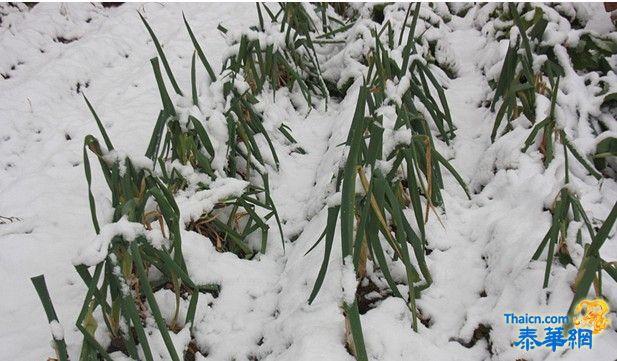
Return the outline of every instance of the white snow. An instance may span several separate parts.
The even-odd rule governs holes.
[[[52,320],[49,324],[52,336],[54,340],[59,341],[64,339],[64,330],[62,326],[57,320]]]
[[[249,184],[248,182],[232,178],[218,178],[209,185],[209,189],[202,190],[195,192],[179,192],[177,200],[178,206],[181,210],[181,217],[183,222],[187,223],[193,220],[197,220],[202,214],[210,212],[218,202],[223,201],[229,198],[237,197],[241,195]]]
[[[95,236],[93,240],[82,249],[78,250],[76,255],[73,260],[73,265],[81,265],[94,266],[102,261],[107,257],[109,246],[113,238],[117,236],[130,243],[140,236],[144,236],[154,247],[161,249],[167,242],[160,229],[147,230],[141,223],[127,221],[126,216],[114,223],[107,224],[101,227],[99,234]]]
[[[341,282],[342,282],[343,302],[348,305],[353,304],[355,297],[357,287],[356,274],[353,264],[353,258],[350,256],[346,256],[343,260]]]
[[[216,73],[231,50],[227,43],[258,21],[254,4],[127,4],[109,9],[90,3],[58,4],[41,3],[28,10],[24,5],[0,5],[0,72],[10,77],[0,80],[0,215],[20,218],[0,226],[0,276],[7,291],[0,299],[0,360],[41,360],[55,355],[47,340],[65,338],[71,359],[78,359],[83,335],[73,326],[87,290],[72,265],[94,265],[105,258],[110,240],[117,234],[129,241],[143,235],[156,246],[167,244],[161,232],[124,219],[112,225],[110,194],[100,170],[93,164],[93,190],[103,228],[96,236],[91,221],[82,159],[84,135],[100,133],[80,94],[85,92],[97,111],[117,150],[107,156],[122,159],[127,155],[145,169],[151,165],[143,157],[161,102],[149,61],[157,53],[136,12],[143,12],[159,37],[181,88],[190,90],[190,64],[193,46],[181,20],[183,10]],[[445,213],[430,216],[426,228],[429,253],[427,260],[434,282],[416,302],[423,318],[429,321],[414,334],[406,301],[389,296],[361,317],[369,359],[382,361],[413,360],[615,360],[617,318],[612,312],[613,329],[594,338],[593,350],[556,353],[541,348],[527,352],[513,346],[519,329],[503,323],[503,313],[564,314],[572,298],[571,284],[578,269],[554,264],[548,289],[542,288],[546,251],[538,262],[528,261],[550,225],[550,208],[563,184],[564,158],[561,151],[545,170],[537,143],[524,154],[520,150],[533,124],[518,119],[513,130],[491,143],[490,134],[495,114],[480,105],[492,96],[488,81],[498,77],[509,39],[496,40],[497,29],[511,24],[487,22],[498,3],[472,6],[466,16],[446,23],[437,15],[446,11],[440,4],[435,11],[424,4],[416,32],[436,41],[438,61],[452,65],[458,78],[435,74],[447,87],[446,94],[457,131],[451,147],[437,140],[436,145],[466,181],[473,194],[469,201],[451,175],[443,171]],[[271,218],[267,253],[249,261],[216,250],[208,238],[193,232],[182,232],[183,250],[190,276],[196,284],[220,284],[220,295],[200,294],[194,324],[183,324],[189,302],[181,301],[178,320],[179,332],[170,335],[179,354],[189,343],[191,329],[204,356],[198,353],[196,360],[354,360],[345,347],[345,322],[340,303],[351,301],[357,285],[351,259],[341,255],[339,226],[335,232],[333,249],[324,283],[312,306],[306,303],[322,262],[324,242],[305,255],[325,228],[327,207],[341,204],[333,183],[344,160],[346,140],[365,66],[359,60],[374,48],[369,21],[360,21],[347,34],[348,46],[330,48],[335,55],[321,63],[326,79],[355,80],[344,100],[329,103],[327,112],[322,104],[308,112],[298,95],[285,89],[264,94],[256,108],[264,118],[264,128],[274,132],[282,124],[288,125],[299,144],[290,144],[277,134],[274,141],[280,160],[279,172],[267,164],[272,195],[283,222],[285,252]],[[600,139],[617,133],[615,119],[599,113],[601,80],[617,90],[617,76],[613,72],[599,79],[575,72],[564,47],[575,44],[583,31],[614,31],[600,4],[559,4],[564,11],[575,11],[585,30],[572,30],[567,22],[549,26],[543,42],[555,45],[557,56],[567,75],[561,79],[557,113],[560,125],[581,152],[590,153]],[[199,70],[199,108],[193,107],[185,98],[173,98],[187,118],[189,113],[203,122],[216,150],[213,166],[218,175],[223,175],[228,137],[221,80],[212,82]],[[214,181],[177,163],[172,165],[193,182],[204,181],[209,190],[188,189],[175,195],[184,223],[212,210],[216,202],[241,194],[249,183],[220,176]],[[570,156],[571,185],[596,226],[605,219],[617,198],[617,183],[611,179],[595,180]],[[389,103],[383,107],[385,155],[398,144],[409,141],[409,133],[394,131],[392,109],[409,83],[388,83]],[[45,327],[45,314],[28,278],[44,272],[59,319]],[[149,317],[146,329],[156,358],[170,359],[156,326]],[[155,294],[165,320],[171,321],[175,312],[175,295],[165,288]],[[490,327],[490,346],[483,338],[470,348],[464,346],[481,323]],[[617,305],[617,285],[606,276],[602,289],[614,309]],[[283,44],[277,29],[268,29],[269,35],[250,33],[265,44]],[[601,251],[604,259],[617,260],[614,231]],[[407,6],[395,5],[384,13],[398,27]],[[589,120],[599,116],[611,132],[595,137]],[[584,249],[571,238],[566,240],[575,264],[579,263]],[[539,120],[548,113],[546,99],[538,97]],[[368,262],[367,273],[377,285],[384,281]],[[219,23],[231,30],[226,40],[215,28]],[[404,269],[393,264],[393,277],[404,279]],[[351,4],[354,10],[370,13],[371,5]],[[116,351],[111,358],[125,361],[131,359]],[[426,42],[417,48],[422,55],[429,49]],[[583,224],[572,222],[570,235]],[[401,49],[390,54],[400,62]],[[378,166],[386,170],[390,165],[384,161]],[[110,342],[98,332],[97,339]],[[99,312],[93,317],[102,325]],[[398,286],[404,295],[408,286]]]

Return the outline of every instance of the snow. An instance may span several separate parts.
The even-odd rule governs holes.
[[[100,134],[81,96],[86,92],[117,149],[106,157],[120,160],[128,157],[144,169],[152,165],[143,156],[161,103],[149,60],[157,53],[136,12],[141,10],[156,31],[182,89],[189,89],[192,44],[182,21],[183,10],[215,71],[232,51],[228,45],[257,20],[254,4],[127,4],[107,10],[96,4],[40,4],[33,7],[0,5],[0,73],[11,77],[0,80],[0,215],[20,218],[0,226],[0,275],[7,291],[0,299],[0,360],[39,360],[54,356],[48,339],[65,339],[72,359],[78,359],[83,337],[73,325],[87,291],[72,265],[93,265],[104,259],[113,236],[122,235],[128,242],[142,235],[158,247],[167,244],[161,231],[125,220],[102,226],[98,236],[91,225],[82,157],[84,135]],[[437,41],[436,59],[454,68],[457,78],[438,77],[444,84],[457,135],[449,148],[440,141],[435,144],[463,177],[473,194],[469,201],[452,176],[444,172],[444,212],[430,216],[426,228],[429,253],[427,260],[434,282],[416,302],[424,320],[414,334],[406,301],[391,296],[379,302],[361,317],[369,359],[374,360],[474,360],[614,360],[617,332],[605,332],[594,339],[593,350],[556,353],[541,349],[526,352],[512,346],[519,330],[503,323],[503,313],[564,314],[573,296],[570,287],[578,269],[554,264],[548,289],[541,289],[546,253],[538,261],[528,262],[551,222],[550,208],[563,185],[564,159],[561,151],[546,169],[536,144],[523,154],[520,150],[533,125],[521,118],[513,123],[514,129],[491,143],[490,136],[494,114],[481,105],[493,96],[487,81],[497,79],[509,39],[497,40],[496,29],[509,24],[487,22],[498,3],[472,7],[464,18],[454,16],[447,24],[437,14],[447,12],[440,4],[434,11],[424,4],[416,33]],[[360,21],[347,33],[349,44],[322,64],[326,79],[338,79],[339,86],[356,79],[344,99],[307,111],[298,95],[285,89],[263,95],[255,109],[264,117],[264,127],[273,132],[284,123],[299,143],[290,144],[277,134],[273,139],[280,161],[278,172],[268,163],[272,196],[282,220],[286,245],[284,251],[271,218],[267,253],[249,261],[228,253],[218,253],[208,238],[190,231],[182,231],[183,250],[190,276],[196,284],[220,284],[219,296],[200,294],[194,324],[184,324],[189,301],[180,302],[177,333],[170,334],[179,354],[189,344],[191,329],[202,352],[196,360],[354,360],[345,347],[345,322],[341,304],[351,302],[357,286],[351,258],[342,258],[338,226],[324,284],[312,305],[306,303],[322,262],[324,242],[305,255],[325,228],[327,207],[341,204],[333,182],[344,160],[346,140],[365,66],[358,61],[373,47],[369,21]],[[584,31],[616,31],[599,4],[561,4],[563,11],[575,13],[585,28],[573,31],[568,22],[550,23],[543,42],[553,44],[566,76],[561,79],[557,111],[559,124],[582,153],[592,152],[598,141],[617,132],[617,123],[599,112],[601,80],[617,90],[617,78],[613,71],[602,78],[582,75],[572,68],[565,47],[575,43]],[[199,107],[193,107],[186,98],[173,98],[185,119],[191,114],[204,123],[215,148],[214,170],[223,175],[227,137],[222,84],[200,73]],[[222,177],[212,180],[176,162],[174,166],[194,184],[202,180],[210,189],[188,189],[175,195],[183,222],[189,222],[212,210],[216,202],[242,194],[248,182]],[[617,183],[611,179],[595,180],[570,156],[571,184],[595,226],[605,219],[617,198]],[[406,78],[398,83],[388,83],[389,104],[382,108],[386,136],[384,155],[410,137],[393,129],[392,109],[409,84]],[[45,327],[45,314],[28,278],[44,273],[59,319]],[[93,188],[100,220],[112,219],[109,192],[100,171],[93,166]],[[151,318],[145,327],[156,358],[168,361],[169,355]],[[165,288],[155,294],[165,320],[171,321],[175,313],[175,294]],[[617,284],[604,277],[603,290],[613,308],[617,307]],[[250,33],[265,44],[285,44],[276,28],[267,34]],[[490,327],[490,346],[484,338],[466,348],[479,324]],[[614,231],[601,251],[604,259],[617,260]],[[588,120],[599,116],[611,132],[596,137]],[[407,6],[395,5],[384,14],[400,25]],[[566,241],[576,265],[584,250],[572,239]],[[538,95],[538,119],[548,112],[547,100]],[[369,262],[366,272],[376,284],[383,281]],[[215,28],[219,23],[231,30],[226,40]],[[393,264],[393,277],[403,279],[405,270]],[[358,12],[370,12],[371,5],[351,4]],[[97,339],[109,343],[108,335],[97,331]],[[131,360],[118,351],[113,360]],[[583,224],[571,223],[570,235]],[[378,163],[383,170],[391,166],[386,161]],[[428,43],[417,49],[424,55]],[[400,50],[391,56],[400,62]],[[614,330],[617,316],[611,312]],[[408,286],[398,286],[404,295]],[[552,18],[557,12],[545,10]]]
[[[342,284],[343,302],[348,305],[353,304],[355,297],[357,287],[356,274],[353,265],[353,257],[348,255],[343,259],[342,272],[341,280]]]
[[[52,320],[49,324],[49,325],[53,339],[57,341],[60,341],[64,339],[64,330],[63,328],[57,320]]]
[[[248,185],[248,182],[232,178],[218,178],[209,185],[209,189],[202,190],[195,192],[179,192],[177,200],[178,206],[181,211],[181,220],[185,223],[196,220],[204,213],[209,213],[218,202],[231,198],[241,196]]]
[[[107,257],[109,246],[115,236],[122,237],[123,241],[132,242],[141,235],[151,244],[156,248],[160,249],[168,243],[159,229],[146,230],[143,224],[135,222],[128,221],[126,215],[117,222],[104,225],[100,230],[99,234],[95,236],[93,240],[82,249],[78,250],[77,254],[73,260],[74,265],[82,265],[93,266],[101,262]]]

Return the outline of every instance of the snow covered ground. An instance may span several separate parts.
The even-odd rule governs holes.
[[[91,223],[82,158],[84,135],[99,133],[80,94],[85,92],[95,107],[116,147],[129,154],[143,155],[160,108],[159,94],[149,61],[157,52],[136,11],[142,12],[158,34],[182,88],[188,88],[192,45],[181,18],[184,11],[215,69],[220,69],[227,45],[216,29],[218,23],[235,31],[257,22],[255,4],[128,4],[108,9],[92,4],[39,4],[31,8],[0,4],[0,97],[0,216],[19,218],[0,226],[0,279],[4,283],[0,298],[0,360],[43,360],[52,355],[49,326],[29,278],[44,273],[72,356],[77,359],[82,338],[74,325],[86,290],[71,263],[77,252],[96,236]],[[453,145],[441,149],[474,191],[469,201],[451,176],[446,175],[444,197],[446,213],[429,219],[426,232],[431,252],[427,260],[435,282],[417,303],[426,321],[414,334],[405,301],[391,296],[361,317],[370,360],[542,360],[546,359],[614,361],[617,356],[617,316],[611,312],[612,328],[594,338],[594,349],[557,352],[542,347],[528,352],[513,346],[519,330],[505,323],[503,313],[564,315],[573,297],[570,287],[578,269],[555,264],[548,289],[541,288],[545,262],[528,262],[551,223],[548,208],[563,184],[563,157],[559,154],[546,170],[537,149],[523,153],[519,151],[530,130],[522,123],[491,145],[490,135],[495,114],[481,106],[490,90],[483,67],[494,65],[506,52],[493,44],[473,25],[474,10],[464,18],[455,18],[441,34],[457,63],[458,77],[449,82],[447,96],[458,133]],[[284,224],[285,252],[274,235],[267,252],[256,260],[242,260],[230,253],[219,253],[195,233],[185,232],[182,240],[188,268],[196,283],[220,282],[223,290],[217,299],[200,298],[195,331],[199,345],[208,352],[207,360],[353,360],[345,347],[345,325],[341,308],[341,248],[335,246],[326,281],[312,306],[306,303],[321,264],[323,244],[304,256],[325,228],[327,191],[343,155],[340,145],[346,139],[360,83],[356,83],[343,101],[330,104],[328,111],[314,109],[306,118],[289,113],[284,121],[307,154],[292,152],[288,146],[276,145],[281,158],[280,171],[270,175],[272,194]],[[583,205],[596,222],[605,219],[617,199],[617,183],[610,178],[597,182],[577,164],[572,164],[574,184]],[[565,126],[575,130],[575,144],[587,153],[595,142],[588,127],[565,111]],[[588,25],[605,32],[615,31],[599,3],[589,6],[596,18]],[[558,100],[565,109],[585,93],[574,75],[568,78],[569,93]],[[605,259],[617,260],[617,240],[612,234],[601,252]],[[606,278],[603,292],[617,308],[617,285]],[[470,343],[480,325],[490,327],[490,337]],[[108,196],[103,182],[94,182],[94,196],[101,200]],[[172,291],[157,294],[162,305],[175,303]],[[580,258],[582,247],[572,243],[570,251]],[[591,107],[599,105],[591,96]],[[183,345],[181,333],[175,341]]]

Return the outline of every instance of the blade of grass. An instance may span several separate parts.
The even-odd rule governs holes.
[[[114,148],[112,143],[101,121],[96,112],[89,101],[85,95],[83,95],[84,99],[96,122],[100,132],[103,137],[105,144],[109,152],[110,151],[114,149]]]
[[[30,278],[42,304],[50,325],[55,322],[59,325],[58,318],[52,303],[46,284],[45,279],[43,275]],[[61,338],[57,338],[58,335],[54,334],[52,329],[52,335],[54,340],[56,351],[60,361],[68,361],[68,356],[64,336]]]
[[[158,328],[166,347],[169,352],[170,356],[173,361],[180,361],[176,349],[170,336],[166,322],[163,318],[155,298],[151,289],[147,274],[144,268],[143,263],[138,246],[138,241],[131,242],[130,249],[135,261],[135,267],[140,280],[141,289],[147,300]]]
[[[161,45],[159,41],[151,27],[142,14],[138,12],[140,17],[151,37],[153,41],[160,58],[162,62],[166,72],[172,84],[172,86],[177,94],[182,96],[183,95],[176,81],[170,66],[165,55]]]
[[[215,81],[217,78],[201,47],[194,34],[183,12],[184,22],[190,37],[199,58],[206,69],[211,81]]]

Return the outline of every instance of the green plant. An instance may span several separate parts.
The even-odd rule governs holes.
[[[522,151],[526,152],[531,145],[535,143],[537,135],[542,131],[542,139],[539,149],[543,155],[544,165],[547,166],[555,157],[556,140],[560,140],[563,144],[566,161],[568,151],[581,163],[590,174],[599,179],[601,175],[593,168],[567,137],[565,130],[557,128],[555,112],[560,79],[564,75],[564,71],[555,58],[552,50],[538,49],[544,53],[548,53],[548,58],[541,67],[542,73],[534,74],[532,67],[534,57],[530,39],[541,40],[548,23],[541,8],[535,7],[533,19],[526,21],[519,15],[515,4],[510,3],[509,12],[521,38],[514,45],[509,47],[504,60],[491,105],[491,111],[494,111],[497,103],[501,99],[502,103],[497,112],[490,140],[494,141],[505,115],[508,122],[505,132],[512,130],[511,121],[522,114],[535,124],[524,144]],[[550,96],[550,111],[546,118],[536,123],[536,92]],[[550,87],[544,82],[545,77],[549,80]],[[517,73],[519,62],[521,70]],[[525,52],[520,51],[521,44]]]
[[[499,100],[503,101],[498,110],[491,135],[491,141],[494,141],[504,116],[509,121],[505,131],[511,130],[510,122],[522,113],[531,121],[535,121],[535,90],[542,90],[543,83],[540,75],[535,75],[532,68],[533,57],[530,39],[541,39],[548,22],[543,17],[543,12],[540,8],[536,8],[532,22],[524,22],[519,15],[515,4],[507,4],[514,23],[519,31],[520,39],[516,43],[509,46],[506,54],[490,108],[493,113]],[[522,45],[524,51],[522,55],[519,50]],[[520,71],[516,71],[520,63]],[[529,29],[529,36],[526,34]]]
[[[573,68],[578,71],[592,72],[593,71],[605,74],[613,69],[607,59],[617,53],[617,42],[607,37],[602,37],[592,33],[585,33],[581,35],[576,46],[567,48],[569,57],[572,60]]]
[[[607,160],[613,157],[617,156],[617,138],[613,137],[608,137],[599,142],[596,147],[596,151],[593,157],[594,166],[600,171],[604,170],[607,166]]]
[[[510,3],[507,12],[497,12],[504,23],[511,22],[518,30],[519,36],[515,43],[509,46],[498,81],[495,85],[495,91],[490,110],[494,112],[498,101],[503,100],[497,112],[491,138],[494,142],[504,116],[508,122],[505,128],[506,132],[513,129],[510,122],[522,114],[534,124],[529,135],[525,141],[522,151],[526,152],[536,141],[538,134],[542,134],[539,149],[542,154],[545,167],[554,159],[558,148],[558,142],[562,144],[565,167],[565,185],[558,194],[551,210],[552,220],[550,227],[532,256],[532,260],[538,260],[546,250],[547,257],[542,287],[547,288],[555,255],[563,265],[573,262],[566,244],[567,234],[571,221],[583,222],[592,241],[588,244],[583,244],[582,227],[577,230],[576,242],[584,247],[585,251],[573,287],[574,297],[568,313],[572,317],[574,309],[580,300],[587,296],[593,282],[597,297],[602,297],[602,280],[601,275],[603,270],[617,281],[617,268],[615,262],[608,262],[600,257],[599,252],[606,239],[617,217],[617,203],[600,229],[597,234],[577,196],[568,187],[570,178],[569,155],[573,156],[592,176],[599,180],[602,176],[575,147],[564,130],[557,127],[556,110],[560,79],[565,75],[564,69],[559,65],[553,49],[540,43],[548,22],[541,7],[523,6],[524,11],[533,12],[533,16],[519,16],[517,5]],[[573,69],[588,72],[606,72],[606,57],[613,53],[614,44],[591,34],[583,34],[576,48],[566,48],[573,64]],[[613,155],[614,139],[608,138],[598,144],[597,153],[594,157],[594,165],[599,169],[606,167],[605,158]],[[537,94],[550,96],[550,113],[542,120],[536,122],[535,101]],[[533,74],[534,52],[547,57],[538,74]],[[513,26],[507,26],[499,30],[497,37],[507,35]],[[544,82],[547,78],[550,86]],[[605,97],[610,101],[610,94]]]
[[[229,107],[224,114],[229,134],[227,145],[227,163],[225,169],[216,169],[211,163],[215,156],[215,150],[204,123],[190,114],[187,118],[187,124],[182,123],[164,83],[158,61],[155,57],[151,61],[163,106],[156,123],[146,155],[160,165],[161,176],[172,192],[185,188],[189,183],[174,166],[169,170],[166,163],[176,161],[183,165],[190,165],[198,172],[207,174],[213,182],[224,175],[234,178],[239,178],[251,182],[242,195],[218,203],[215,208],[191,223],[189,228],[209,237],[219,250],[228,250],[245,257],[251,257],[255,254],[245,243],[246,238],[259,229],[261,233],[261,252],[266,252],[268,226],[265,221],[274,216],[278,227],[282,243],[283,241],[282,229],[276,208],[270,196],[268,176],[264,170],[265,162],[255,138],[257,134],[264,135],[277,166],[278,158],[269,134],[263,126],[261,117],[253,108],[253,104],[257,103],[257,99],[246,92],[241,94],[234,86],[233,79],[224,83],[223,90],[225,98],[230,100]],[[196,49],[191,61],[191,99],[193,105],[199,107],[196,79],[196,55],[198,56],[212,81],[217,79],[194,34],[186,18],[184,18],[185,25]],[[168,76],[172,84],[177,84],[161,47],[154,33],[146,20],[141,17],[151,35]],[[261,184],[255,184],[250,171],[255,171],[261,179]],[[290,141],[294,141],[285,127],[281,126],[281,131]],[[238,156],[244,160],[245,169],[239,169]],[[263,216],[257,214],[256,207],[268,212]],[[209,184],[198,184],[199,189],[208,189]],[[181,89],[174,87],[176,94],[182,95]]]
[[[215,208],[191,223],[189,228],[207,236],[212,240],[219,250],[227,250],[245,257],[252,257],[254,253],[245,243],[245,239],[255,231],[260,230],[262,238],[261,243],[261,252],[266,252],[268,225],[264,222],[274,216],[277,222],[282,242],[282,232],[276,208],[270,196],[267,173],[263,172],[263,158],[257,157],[260,166],[251,163],[250,154],[246,155],[247,168],[244,172],[236,168],[236,155],[239,149],[244,149],[239,144],[241,139],[243,144],[256,147],[254,133],[249,130],[248,122],[236,121],[231,114],[228,118],[228,126],[237,126],[240,134],[228,158],[227,175],[249,180],[251,168],[256,170],[262,178],[263,186],[248,184],[244,192],[237,197],[230,198],[218,203]],[[161,179],[172,192],[186,188],[190,183],[172,163],[176,161],[183,165],[190,165],[195,171],[207,174],[212,182],[224,176],[215,170],[211,162],[215,155],[215,151],[207,131],[199,120],[191,115],[188,116],[188,125],[183,125],[174,110],[167,111],[164,104],[171,104],[163,82],[159,81],[159,88],[164,105],[154,129],[146,156],[160,165]],[[157,79],[162,78],[155,58],[152,63]],[[209,189],[211,185],[202,183],[197,185],[199,190]],[[263,216],[257,214],[255,208],[260,208],[269,212]],[[230,139],[235,139],[232,132]],[[240,222],[244,217],[248,220]]]
[[[539,131],[544,130],[541,146],[541,150],[544,155],[544,163],[546,167],[554,157],[555,147],[555,137],[560,139],[563,146],[565,182],[566,186],[558,194],[552,213],[552,224],[533,256],[531,260],[537,260],[548,244],[547,258],[543,285],[545,289],[548,285],[551,269],[556,246],[559,257],[562,264],[572,263],[566,244],[567,231],[570,221],[569,210],[572,210],[573,220],[578,222],[583,220],[592,239],[594,238],[593,228],[584,209],[577,198],[567,187],[570,177],[568,154],[571,153],[595,178],[600,179],[601,175],[592,167],[576,149],[568,139],[565,131],[556,129],[555,111],[557,92],[559,85],[559,77],[555,80],[551,79],[552,88],[551,95],[551,106],[549,116],[534,126],[523,147],[523,153],[533,144]],[[577,243],[582,244],[581,229],[577,233]]]
[[[549,278],[554,256],[556,252],[560,261],[564,265],[572,262],[566,243],[567,232],[571,219],[577,222],[584,221],[591,239],[594,237],[594,233],[593,228],[585,211],[576,196],[565,186],[560,192],[556,200],[552,211],[553,217],[551,226],[532,257],[532,260],[538,260],[548,245],[548,250],[543,285],[544,288],[548,287]],[[577,232],[577,243],[582,244],[582,236],[580,228]],[[573,217],[571,218],[569,214],[571,210]]]
[[[196,285],[189,277],[182,250],[181,232],[185,227],[174,194],[191,186],[199,190],[209,190],[215,180],[234,177],[252,180],[249,169],[255,170],[261,177],[264,187],[248,183],[241,195],[213,199],[215,206],[187,227],[209,236],[219,250],[229,250],[249,258],[254,254],[245,242],[248,236],[261,228],[262,236],[261,252],[265,252],[268,226],[264,221],[274,216],[282,233],[278,216],[268,190],[268,178],[254,138],[256,132],[267,136],[259,115],[251,109],[254,98],[233,91],[233,83],[226,83],[225,97],[231,97],[226,115],[230,135],[228,165],[223,169],[213,167],[212,160],[216,151],[203,123],[190,114],[185,123],[165,86],[158,59],[151,60],[163,106],[158,116],[146,154],[151,163],[147,165],[118,154],[91,103],[85,99],[102,135],[104,146],[92,135],[85,137],[83,156],[92,220],[97,236],[94,255],[79,257],[75,267],[88,289],[76,325],[84,337],[80,360],[104,359],[111,361],[110,352],[117,349],[134,359],[140,359],[140,349],[147,361],[154,359],[145,327],[146,319],[152,317],[173,361],[182,359],[171,340],[170,332],[176,332],[180,324],[192,324],[200,291],[218,293],[218,285]],[[91,190],[92,172],[88,151],[96,157],[111,195],[112,222],[102,227],[97,217],[96,201]],[[193,105],[199,107],[196,80],[196,55],[200,59],[212,81],[217,80],[186,19],[187,30],[196,47],[191,66],[191,98]],[[176,314],[168,324],[165,320],[153,294],[163,287],[170,287],[176,295]],[[153,40],[173,89],[179,97],[183,95],[159,42],[145,18],[141,17]],[[196,172],[208,176],[194,185],[177,166],[189,166]],[[103,347],[93,335],[102,326],[112,340],[112,349]],[[191,298],[185,320],[179,320],[180,298]],[[236,158],[243,149],[249,149],[249,154],[243,154],[248,169],[243,173],[236,165]],[[56,340],[59,354],[62,360],[66,351],[62,340]],[[50,304],[48,295],[40,293],[47,312]],[[263,217],[255,211],[256,207],[270,211]],[[100,313],[105,326],[97,324],[95,313]],[[253,112],[253,124],[245,117],[246,113]],[[40,280],[33,280],[37,291],[41,291]],[[149,274],[152,269],[159,270],[156,278]],[[251,156],[251,145],[255,153],[256,164]],[[247,147],[240,147],[237,142],[243,142]],[[58,318],[48,312],[49,318]],[[274,148],[269,140],[275,158]]]
[[[537,93],[545,95],[548,91],[547,78],[554,89],[559,77],[566,75],[555,54],[554,47],[541,42],[550,20],[555,22],[554,18],[549,18],[543,9],[544,5],[522,5],[524,15],[519,15],[517,4],[509,3],[505,12],[506,5],[496,10],[500,23],[496,37],[498,39],[508,39],[513,27],[517,29],[518,36],[515,43],[510,43],[497,82],[488,82],[495,90],[490,109],[494,112],[499,100],[503,102],[498,108],[491,136],[491,141],[495,141],[504,118],[509,122],[505,127],[504,132],[512,130],[511,121],[515,119],[522,114],[533,123],[536,123],[535,105]],[[575,71],[605,73],[610,70],[607,59],[617,51],[617,43],[610,39],[601,37],[592,33],[586,32],[581,35],[575,47],[564,44]],[[533,67],[534,61],[534,54],[547,57],[539,71],[534,73]],[[550,153],[545,159],[552,160]],[[527,15],[533,12],[532,16]]]
[[[590,244],[585,245],[585,252],[572,288],[574,292],[573,299],[568,311],[568,315],[572,316],[576,306],[582,299],[586,297],[592,284],[594,284],[597,297],[602,297],[602,271],[604,270],[613,280],[617,282],[617,262],[608,262],[601,258],[600,254],[600,250],[606,241],[613,226],[617,218],[617,201],[608,216],[596,234],[592,236],[592,240]]]
[[[435,148],[427,119],[415,106],[414,99],[421,101],[446,144],[455,135],[443,89],[423,62],[417,58],[410,60],[415,51],[413,32],[419,13],[419,3],[415,10],[401,65],[389,57],[385,46],[380,41],[380,33],[374,32],[376,46],[365,83],[360,89],[353,118],[345,145],[348,149],[344,167],[337,177],[336,188],[341,194],[341,204],[329,207],[326,228],[311,250],[325,238],[325,252],[321,268],[309,299],[310,304],[318,293],[325,277],[334,240],[335,228],[340,217],[342,255],[347,268],[352,261],[357,280],[361,281],[366,275],[366,264],[372,259],[379,267],[393,295],[405,299],[412,316],[412,328],[417,331],[418,312],[415,302],[421,291],[429,287],[432,281],[424,256],[426,240],[424,226],[430,208],[442,204],[440,190],[443,186],[441,179],[440,166],[446,167],[467,191],[461,178],[450,164]],[[351,337],[349,346],[358,360],[367,360],[360,321],[358,303],[361,296],[358,290],[353,299],[345,299],[343,306]],[[400,261],[405,268],[408,291],[406,297],[401,294],[390,272],[388,257],[394,262]],[[392,81],[410,83],[397,102],[389,94],[388,84]],[[384,145],[394,138],[384,136],[385,130],[407,134],[409,139],[393,145]],[[415,233],[404,212],[408,205],[412,208],[420,234]],[[429,80],[436,89],[440,102],[436,101],[430,93]],[[421,200],[423,196],[427,203],[424,217]],[[362,186],[361,192],[355,191],[358,177]],[[381,245],[383,239],[388,244],[390,255]],[[384,169],[383,161],[391,161],[392,165]],[[393,40],[386,46],[395,47]]]
[[[143,351],[146,360],[154,360],[144,326],[145,300],[173,361],[179,359],[168,332],[176,329],[180,300],[186,293],[191,299],[191,304],[196,304],[199,292],[216,290],[216,286],[197,286],[189,279],[181,247],[181,234],[180,213],[173,196],[162,181],[149,169],[135,167],[131,159],[114,156],[113,146],[96,113],[86,99],[105,141],[107,150],[103,150],[97,139],[89,134],[84,141],[84,166],[88,186],[92,221],[99,238],[102,255],[93,259],[81,259],[75,268],[88,289],[76,326],[84,336],[81,360],[92,360],[98,357],[111,360],[107,350],[93,337],[98,326],[93,315],[97,309],[101,312],[107,331],[112,339],[131,357],[138,359],[137,342]],[[87,149],[96,156],[110,191],[114,212],[111,224],[102,228],[97,218],[95,199],[90,189],[92,182],[91,169]],[[176,313],[170,325],[163,318],[152,293],[166,284],[171,284],[176,297]],[[147,272],[150,267],[156,268],[161,276],[154,280],[149,279]],[[137,234],[134,240],[128,237],[122,227],[131,227]],[[159,242],[153,242],[152,235],[154,223],[158,225]],[[192,323],[195,310],[187,315],[185,323]],[[120,327],[124,321],[129,330]],[[148,206],[152,200],[157,207]],[[88,268],[94,266],[94,270],[91,274]]]
[[[40,299],[47,317],[50,324],[55,324],[59,325],[58,318],[52,303],[46,284],[45,279],[43,275],[30,278]],[[68,357],[66,345],[64,338],[57,335],[52,331],[53,340],[54,340],[56,354],[59,361],[68,361]]]
[[[593,176],[598,180],[602,177],[576,148],[568,138],[564,130],[556,128],[556,121],[555,110],[557,103],[557,97],[559,86],[559,76],[555,79],[551,77],[551,82],[552,88],[550,92],[551,96],[550,110],[548,116],[541,121],[536,123],[524,143],[522,151],[526,152],[530,146],[534,144],[538,133],[542,131],[542,140],[539,149],[543,155],[545,167],[555,158],[556,140],[560,140],[562,144],[564,152],[564,157],[566,164],[566,168],[565,172],[566,184],[569,176],[568,159],[568,152],[572,154],[577,161]]]
[[[265,4],[257,3],[257,7],[259,19],[259,27],[254,30],[283,36],[284,41],[274,44],[262,44],[259,39],[250,38],[244,34],[236,42],[239,51],[224,61],[223,71],[227,70],[231,72],[231,82],[235,81],[236,77],[241,76],[249,84],[252,95],[260,94],[267,83],[274,90],[287,86],[291,90],[297,85],[308,104],[312,106],[312,94],[319,94],[325,98],[329,96],[321,75],[321,71],[312,39],[312,34],[318,30],[302,4],[279,4],[280,9],[276,14]],[[266,26],[262,10],[262,6],[269,18],[270,24]],[[229,33],[227,29],[219,25],[219,30],[225,34]],[[275,27],[280,24],[279,30]]]

